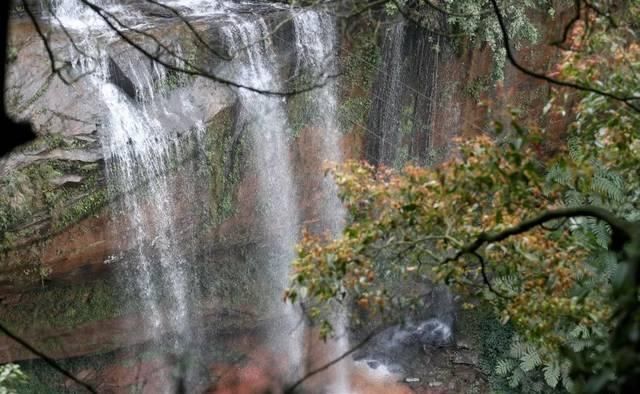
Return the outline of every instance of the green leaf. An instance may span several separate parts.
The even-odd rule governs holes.
[[[536,367],[542,364],[542,360],[537,350],[530,348],[526,354],[520,358],[521,362],[520,367],[523,371],[527,372],[532,370]]]
[[[508,382],[510,387],[514,388],[518,387],[524,378],[525,376],[524,372],[520,369],[516,369],[513,374],[509,377]]]
[[[561,373],[560,368],[557,362],[554,362],[549,365],[545,365],[543,369],[545,381],[549,386],[555,388],[559,382]]]
[[[513,359],[502,359],[497,362],[497,364],[495,370],[497,375],[501,376],[505,376],[509,374],[514,368],[516,365]]]

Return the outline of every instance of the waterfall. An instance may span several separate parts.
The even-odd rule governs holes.
[[[406,27],[404,22],[398,22],[391,29],[390,33],[386,34],[382,52],[384,54],[381,71],[374,87],[375,94],[373,100],[369,122],[371,127],[380,137],[371,139],[366,147],[368,162],[392,165],[395,160],[398,146],[400,142],[401,116],[401,107],[403,92],[402,80],[403,64],[404,59],[402,49],[405,38]]]
[[[95,66],[98,71],[88,77],[107,111],[100,133],[109,187],[114,196],[121,196],[115,214],[128,219],[127,270],[122,279],[130,286],[133,301],[141,303],[146,321],[145,327],[162,351],[176,356],[180,360],[203,345],[200,333],[203,324],[195,307],[198,303],[194,285],[197,281],[188,242],[196,236],[179,223],[187,215],[198,216],[207,204],[197,200],[194,190],[203,181],[197,178],[198,160],[192,160],[192,168],[180,169],[189,158],[199,157],[205,130],[203,115],[191,103],[187,92],[179,88],[169,91],[161,88],[168,71],[150,62],[141,62],[135,55],[128,59],[112,59],[104,50],[114,37],[99,22],[91,29],[86,29],[86,23],[99,17],[75,0],[60,0],[56,3],[59,20],[75,34],[82,35],[82,48],[99,59],[98,64],[84,64],[85,69]],[[305,358],[303,347],[304,324],[301,313],[292,305],[282,301],[283,293],[289,282],[290,266],[300,230],[298,199],[289,149],[293,133],[290,128],[285,98],[277,95],[261,94],[245,88],[234,88],[239,103],[234,124],[250,139],[251,153],[250,170],[255,177],[257,202],[255,211],[262,241],[259,247],[266,267],[263,281],[271,285],[271,292],[265,295],[269,309],[265,315],[271,323],[265,338],[275,354],[286,355],[285,375],[288,380],[302,377]],[[312,10],[294,12],[295,51],[299,70],[310,76],[313,82],[324,82],[323,86],[307,93],[310,111],[315,114],[312,127],[318,131],[319,156],[333,164],[341,161],[340,132],[337,120],[337,85],[335,80],[324,78],[336,71],[338,46],[335,20],[330,14]],[[170,0],[163,3],[190,7],[190,15],[217,14],[216,25],[234,57],[233,61],[215,63],[215,73],[245,86],[264,90],[281,91],[286,89],[268,24],[260,15],[233,11],[233,5],[223,13],[219,10],[224,4],[216,1],[213,5],[201,0]],[[323,180],[319,210],[323,228],[336,237],[344,226],[345,212],[332,179],[326,176]],[[345,311],[336,309],[334,324],[338,338],[333,347],[332,359],[348,351],[348,316]],[[338,394],[350,393],[346,361],[333,368],[330,392]],[[101,1],[100,5],[119,13],[124,7]],[[117,84],[124,77],[130,89]]]
[[[186,103],[186,100],[167,100],[155,91],[152,82],[153,75],[145,73],[133,79],[139,92],[146,92],[150,96],[137,105],[116,87],[101,79],[95,80],[102,98],[108,109],[108,136],[102,141],[107,161],[107,174],[109,181],[117,190],[126,191],[123,196],[124,206],[130,220],[130,227],[135,233],[134,244],[137,250],[136,263],[132,267],[135,273],[137,290],[145,309],[150,312],[147,316],[155,337],[168,332],[180,334],[174,341],[175,351],[181,352],[185,350],[187,338],[192,337],[191,324],[193,319],[187,290],[192,279],[188,277],[188,266],[179,236],[176,232],[176,205],[185,203],[189,209],[191,201],[182,201],[171,175],[175,162],[183,161],[188,152],[179,137],[180,133],[193,127],[194,146],[200,145],[203,126],[193,108],[187,106],[169,107],[167,103]],[[187,186],[190,182],[181,182]]]
[[[240,126],[249,134],[253,149],[253,167],[258,179],[258,214],[265,239],[269,277],[274,283],[270,306],[274,322],[269,335],[270,344],[275,351],[286,354],[288,367],[296,369],[302,365],[302,330],[301,317],[294,307],[282,301],[284,290],[288,285],[290,265],[294,257],[294,248],[298,238],[298,225],[299,221],[295,186],[293,180],[287,139],[291,136],[283,98],[254,92],[240,87],[237,91],[240,103]],[[264,90],[281,91],[283,87],[276,70],[274,54],[266,23],[259,17],[247,19],[238,16],[231,18],[231,22],[224,30],[227,39],[237,57],[230,68],[233,79],[247,86]],[[292,375],[300,375],[293,370]]]
[[[167,72],[155,64],[135,62],[131,59],[121,60],[119,64],[107,54],[101,53],[108,43],[94,31],[81,29],[72,31],[74,35],[83,35],[79,41],[85,52],[97,57],[97,61],[86,59],[76,65],[81,72],[93,70],[88,76],[107,112],[100,132],[109,190],[114,197],[122,196],[113,213],[127,218],[129,239],[123,241],[122,250],[129,250],[125,272],[121,277],[130,290],[131,302],[139,304],[145,320],[145,326],[139,329],[147,331],[167,360],[180,360],[197,357],[199,317],[192,307],[196,302],[194,269],[190,269],[189,242],[195,237],[190,226],[178,233],[179,210],[196,217],[202,204],[195,196],[197,168],[179,170],[180,164],[190,158],[195,163],[199,154],[204,127],[203,114],[189,102],[188,92],[178,89],[170,91],[161,88]],[[67,29],[74,29],[87,21],[89,11],[80,7],[78,2],[61,1],[56,12],[59,19]],[[126,91],[113,83],[115,69],[124,76],[114,78],[126,78],[135,92]],[[174,388],[166,387],[166,392],[173,392]]]
[[[296,14],[293,19],[296,36],[296,52],[300,60],[299,68],[303,68],[311,76],[311,80],[321,86],[311,92],[311,99],[312,107],[308,110],[314,114],[315,126],[320,130],[321,150],[320,156],[330,163],[338,163],[342,161],[342,154],[340,150],[340,132],[337,117],[337,85],[335,80],[331,79],[329,75],[335,75],[337,67],[337,38],[335,22],[330,15],[311,10],[306,10]],[[337,195],[336,187],[332,179],[326,177],[323,186],[327,198],[322,200],[321,215],[324,225],[333,235],[337,235],[342,229],[344,224],[345,211]]]
[[[429,165],[433,161],[434,155],[431,137],[435,119],[439,54],[441,49],[439,36],[427,33],[401,19],[387,30],[384,38],[382,63],[378,70],[373,90],[373,100],[367,126],[376,133],[378,137],[366,141],[366,155],[369,163],[391,165],[397,168],[403,167],[409,160],[421,165]]]
[[[339,163],[343,160],[340,148],[340,132],[337,120],[337,83],[326,76],[335,74],[337,66],[337,37],[335,21],[329,14],[311,10],[305,10],[295,14],[293,21],[296,35],[296,52],[299,58],[298,67],[305,75],[311,75],[311,81],[320,81],[324,85],[311,92],[311,107],[309,111],[314,114],[314,125],[320,134],[320,157],[331,163]],[[322,225],[333,236],[339,236],[344,226],[346,212],[337,194],[337,188],[332,178],[326,176],[322,182],[323,197],[319,211]],[[334,359],[340,357],[349,350],[348,323],[348,315],[342,306],[336,306],[335,315],[332,320],[336,337],[330,357]],[[345,360],[332,367],[333,381],[328,389],[334,394],[347,394],[351,392],[349,385],[349,365]]]
[[[88,7],[83,4],[78,0],[41,0],[44,6],[49,3],[52,7],[58,20],[62,23],[65,28],[78,31],[83,30],[103,30],[106,26],[102,18]],[[124,8],[112,0],[92,0],[91,3],[109,10],[109,12],[118,13]],[[46,10],[49,6],[41,7]]]

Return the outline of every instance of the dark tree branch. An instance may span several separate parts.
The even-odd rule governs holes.
[[[167,69],[188,75],[202,77],[237,88],[245,89],[256,93],[275,96],[293,96],[311,91],[324,86],[331,80],[340,77],[343,73],[323,74],[315,83],[299,89],[285,90],[270,90],[247,85],[216,75],[194,64],[187,59],[177,54],[153,35],[128,25],[124,23],[112,13],[98,5],[88,0],[78,0],[97,14],[118,37],[149,59],[161,65]],[[66,83],[74,82],[87,74],[82,75],[70,82],[60,74],[63,67],[59,68],[55,66],[56,59],[48,41],[48,37],[43,33],[34,15],[25,3],[25,9],[28,13],[38,34],[44,45],[51,64],[52,73],[56,74]],[[163,51],[178,62],[184,63],[185,67],[174,64],[169,60],[162,59],[160,52],[154,54],[128,36],[124,31],[130,31],[149,39],[157,45],[158,49]],[[193,26],[178,12],[171,7],[161,4],[154,0],[145,0],[151,3],[169,9],[182,21],[187,24],[188,28],[195,34],[197,39],[218,57],[227,60],[232,58],[219,53],[209,46],[195,30]],[[76,51],[83,54],[62,24],[60,23],[65,34]],[[50,9],[51,13],[59,21],[55,13]],[[67,61],[65,66],[70,66]],[[248,48],[240,48],[243,50]]]
[[[84,57],[94,60],[98,60],[92,56],[88,54],[83,50],[77,46],[77,44],[69,32],[53,9],[52,5],[47,2],[47,7],[50,14],[55,18],[64,34],[65,35],[76,52],[80,53]],[[33,24],[37,23],[31,18]]]
[[[454,255],[442,261],[440,264],[446,264],[457,260],[466,254],[475,254],[483,245],[500,242],[513,236],[525,233],[536,227],[540,226],[549,221],[556,219],[565,219],[577,217],[592,217],[605,222],[611,226],[612,230],[612,239],[624,242],[634,238],[634,233],[633,223],[627,221],[619,218],[611,212],[605,209],[594,206],[581,206],[583,207],[567,208],[547,211],[532,219],[526,220],[515,226],[496,233],[482,233],[471,243],[463,247]]]
[[[64,61],[62,67],[56,67],[55,62],[56,64],[55,56],[48,40],[49,40],[46,34],[41,29],[34,14],[29,7],[26,0],[22,0],[23,7],[43,44],[48,56],[51,68],[51,74],[59,77],[61,81],[67,85],[71,85],[86,76],[94,72],[95,68],[83,73],[75,78],[69,79],[62,74],[62,70],[71,68],[71,61]],[[50,12],[58,22],[63,32],[71,44],[75,51],[88,58],[95,60],[95,58],[87,54],[79,48],[68,31],[64,26],[56,14],[52,11],[51,4],[46,4]]]
[[[186,59],[184,59],[176,54],[150,34],[128,27],[120,21],[112,14],[88,0],[79,0],[100,16],[101,19],[122,39],[149,59],[154,61],[168,69],[189,75],[204,77],[233,87],[245,89],[256,93],[275,96],[291,96],[308,92],[325,85],[329,79],[340,77],[341,73],[325,75],[324,81],[299,89],[285,91],[269,90],[246,85],[212,74],[194,65]],[[189,68],[185,68],[177,66],[154,55],[134,41],[115,26],[112,20],[123,28],[131,30],[144,36],[152,39],[168,53],[175,58],[184,62]]]
[[[54,369],[77,384],[84,388],[91,393],[97,394],[97,392],[92,386],[87,383],[82,381],[75,376],[71,373],[62,367],[54,360],[45,354],[36,349],[31,345],[27,342],[15,334],[4,325],[0,324],[0,331],[13,340],[43,360],[47,364]]]
[[[555,85],[571,88],[582,91],[597,94],[620,102],[626,105],[636,112],[640,112],[640,106],[634,103],[640,100],[640,96],[625,96],[584,85],[556,79],[541,73],[535,72],[521,65],[516,59],[511,47],[507,26],[496,0],[490,0],[492,4],[501,30],[507,57],[510,63],[518,70],[531,77],[542,80]]]
[[[572,18],[567,24],[564,29],[562,39],[552,43],[554,45],[561,47],[567,40],[571,31],[576,23],[581,20],[582,12],[582,0],[574,0],[574,6],[576,10],[575,14]]]
[[[480,264],[483,281],[489,290],[490,291],[498,296],[502,298],[509,298],[494,288],[491,283],[486,272],[486,264],[483,257],[476,251],[474,251],[470,253],[477,258]]]
[[[22,0],[23,7],[31,22],[35,29],[37,34],[40,38],[43,44],[50,62],[51,73],[56,75],[67,85],[71,84],[71,81],[67,80],[61,73],[61,68],[56,67],[56,61],[55,56],[49,42],[47,35],[45,35],[40,26],[35,16],[29,6],[26,0]]]
[[[548,227],[543,224],[540,225],[540,227],[548,231],[555,231],[559,229],[567,222],[568,218],[565,218],[562,220],[556,225],[552,227]]]

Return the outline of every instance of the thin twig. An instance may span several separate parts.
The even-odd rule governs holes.
[[[284,394],[293,394],[298,387],[308,379],[317,374],[326,370],[332,366],[339,362],[362,347],[372,339],[376,335],[380,332],[380,328],[379,328],[369,333],[362,341],[361,341],[356,345],[349,350],[333,360],[307,373],[301,378],[294,383],[285,390],[284,389]]]

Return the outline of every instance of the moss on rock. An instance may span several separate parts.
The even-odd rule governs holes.
[[[211,121],[208,126],[204,142],[210,180],[210,210],[212,214],[212,225],[218,224],[235,213],[236,201],[236,187],[241,178],[244,167],[244,160],[246,143],[241,130],[235,130],[235,107],[227,107],[219,112]]]
[[[378,42],[378,37],[372,21],[363,21],[363,24],[357,32],[352,35],[353,39],[343,48],[340,58],[340,63],[344,74],[341,79],[338,116],[344,131],[361,129],[366,123],[367,117],[372,101],[371,94],[372,86],[380,61],[381,48]]]
[[[0,181],[0,251],[11,249],[16,240],[32,238],[35,231],[45,231],[41,236],[45,237],[62,229],[96,212],[105,205],[108,200],[101,167],[98,163],[90,164],[60,160],[38,161],[15,171]],[[32,226],[33,223],[47,219],[51,220],[45,230],[40,226]],[[69,182],[56,181],[73,174],[74,180]]]
[[[125,302],[127,298],[126,291],[116,282],[104,280],[100,280],[66,287],[49,287],[22,294],[17,304],[13,305],[0,304],[0,313],[3,317],[3,323],[19,332],[27,330],[69,328],[88,322],[113,318],[127,312],[123,305],[127,305],[131,309],[135,306],[130,303]]]

